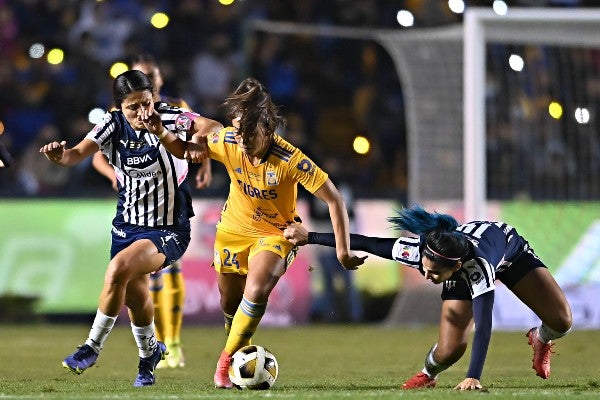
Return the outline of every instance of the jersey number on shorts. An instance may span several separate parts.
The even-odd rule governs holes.
[[[227,249],[223,249],[223,251],[226,255],[224,262],[224,266],[228,266],[229,267],[235,265],[238,270],[239,268],[239,263],[237,259],[237,253],[231,254],[231,252]]]

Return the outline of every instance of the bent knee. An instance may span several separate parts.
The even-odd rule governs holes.
[[[255,303],[267,303],[271,288],[262,285],[252,284],[248,284],[244,290],[244,296],[246,299]]]
[[[105,283],[115,284],[127,282],[131,279],[131,274],[127,264],[123,261],[119,259],[115,258],[109,262],[109,264],[105,274]]]

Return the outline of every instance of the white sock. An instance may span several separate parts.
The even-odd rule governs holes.
[[[93,348],[96,353],[98,353],[103,349],[104,343],[112,329],[117,319],[117,316],[113,317],[105,315],[98,309],[91,329],[88,338],[85,342],[88,345]]]
[[[554,330],[550,328],[546,325],[542,323],[540,327],[538,329],[538,336],[539,340],[543,343],[548,343],[552,340],[560,338],[566,335],[570,332],[571,328],[565,332],[559,332]]]
[[[139,350],[139,356],[143,358],[149,357],[153,354],[156,349],[157,345],[157,340],[155,334],[154,322],[147,326],[139,327],[135,326],[132,322],[131,326],[133,335]]]

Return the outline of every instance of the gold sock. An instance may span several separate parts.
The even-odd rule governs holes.
[[[224,328],[227,336],[230,332],[231,331],[231,327],[234,316],[235,315],[228,314],[224,312]]]
[[[230,330],[224,350],[229,354],[232,354],[242,347],[248,344],[256,330],[266,310],[267,303],[259,304],[251,302],[243,298],[233,318]]]
[[[182,272],[181,271],[181,263],[178,261],[171,265],[164,279],[167,299],[166,301],[169,307],[166,307],[166,314],[165,323],[166,327],[165,332],[174,344],[179,344],[181,340],[180,338],[183,319],[183,310],[185,298],[185,284]]]
[[[162,306],[164,303],[163,296],[164,294],[162,278],[162,271],[160,271],[156,274],[151,274],[150,285],[150,295],[152,299],[154,307],[154,319],[156,339],[159,341],[164,342],[165,341],[164,328],[164,323],[163,318],[164,314],[162,311]]]

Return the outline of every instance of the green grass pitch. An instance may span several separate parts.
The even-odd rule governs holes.
[[[0,325],[0,399],[237,399],[397,399],[401,398],[422,399],[488,398],[499,399],[600,399],[600,331],[575,331],[556,343],[550,380],[537,378],[531,367],[531,350],[526,343],[525,332],[494,332],[482,381],[487,390],[480,392],[458,392],[451,389],[463,378],[467,368],[469,349],[461,361],[442,374],[436,388],[404,392],[398,388],[404,380],[421,369],[425,354],[437,337],[436,326],[419,329],[394,328],[372,325],[318,325],[287,328],[260,328],[253,341],[270,349],[278,359],[280,370],[279,378],[271,390],[260,392],[215,389],[212,384],[212,376],[218,356],[224,343],[224,333],[221,327],[185,327],[183,334],[184,349],[187,360],[185,369],[157,370],[157,382],[153,387],[133,388],[132,383],[137,371],[137,351],[127,325],[118,325],[112,332],[96,365],[80,376],[72,375],[61,367],[61,362],[87,335],[90,326],[76,325]]]

